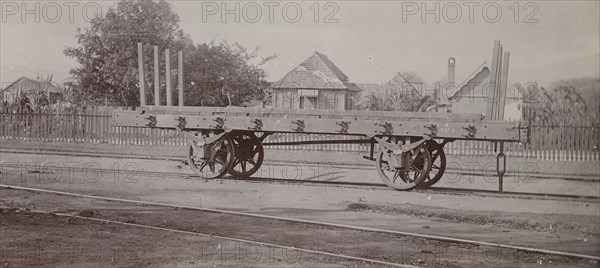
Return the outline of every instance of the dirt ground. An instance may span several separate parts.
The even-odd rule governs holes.
[[[518,229],[538,231],[553,233],[557,230],[564,232],[570,232],[585,238],[600,239],[600,224],[598,224],[598,217],[589,215],[570,215],[568,221],[564,220],[564,214],[543,214],[521,213],[512,213],[492,211],[463,211],[459,213],[458,210],[419,205],[405,204],[382,204],[358,203],[348,203],[348,208],[355,211],[367,211],[373,213],[384,213],[394,215],[404,215],[434,219],[447,222],[480,224],[483,225],[492,225],[507,229]]]
[[[327,185],[231,180],[204,180],[189,176],[192,172],[180,163],[165,160],[96,158],[89,162],[87,158],[52,155],[4,155],[0,156],[2,167],[0,181],[4,184],[188,206],[223,209],[294,218],[451,237],[600,256],[600,202],[596,199],[576,200],[546,197],[518,198],[509,196],[441,193],[429,191],[401,192],[375,187],[340,187]],[[206,222],[201,220],[207,216],[195,216],[186,211],[159,211],[146,208],[116,207],[79,199],[75,202],[44,195],[2,190],[0,194],[0,205],[7,208],[2,215],[2,252],[29,251],[38,242],[30,242],[44,237],[45,232],[54,233],[56,237],[70,237],[75,241],[93,242],[101,239],[78,229],[63,228],[64,225],[45,220],[43,215],[31,214],[32,221],[24,221],[14,208],[49,210],[100,217],[114,217],[120,220],[160,225],[165,220],[169,227],[201,230],[198,224],[232,235],[248,236],[282,242],[289,241],[305,246],[312,245],[306,241],[321,241],[319,245],[333,245],[347,253],[415,264],[419,266],[480,267],[485,264],[494,267],[540,267],[538,260],[546,267],[598,266],[598,263],[531,256],[517,262],[513,253],[497,253],[503,256],[500,261],[489,261],[488,256],[496,251],[482,248],[470,248],[458,250],[454,247],[430,248],[419,248],[420,243],[399,238],[379,237],[373,241],[359,233],[343,234],[336,230],[310,231],[300,228],[295,236],[291,226],[275,226],[269,223],[250,221],[227,227],[213,226],[235,221],[221,218]],[[157,263],[161,266],[186,267],[208,267],[190,252],[168,244],[168,249],[145,246],[147,236],[121,230],[113,232],[120,238],[120,232],[137,236],[121,243],[137,240],[148,255],[141,255],[142,262],[134,266]],[[550,183],[545,180],[528,187],[565,193],[583,193],[598,196],[600,184],[594,181]],[[362,180],[374,170],[363,170],[359,167],[340,167],[334,172],[309,166],[301,166],[304,176],[313,176],[310,172],[320,172],[318,179],[337,177],[347,180]],[[361,267],[365,264],[314,261],[289,264],[267,261],[257,263],[256,267],[272,266],[341,267],[345,265]],[[127,168],[129,163],[148,169],[164,170],[180,170],[169,175],[139,173]],[[120,239],[106,236],[103,245],[109,248],[118,247]],[[71,169],[43,168],[46,163],[78,165]],[[245,263],[230,263],[226,260],[215,264],[236,267],[246,267]],[[67,262],[56,266],[80,267],[83,262]],[[164,251],[182,253],[183,257],[165,257]],[[7,169],[4,162],[16,162],[24,165]],[[111,170],[85,169],[89,163]],[[170,237],[175,245],[190,245]],[[475,176],[473,182],[485,182],[485,178]],[[53,240],[48,238],[42,245],[51,245]],[[20,245],[25,242],[25,249],[8,245]],[[286,238],[279,241],[273,233]],[[56,239],[59,244],[71,241]],[[485,256],[479,259],[462,256]],[[274,228],[261,229],[255,226],[266,226]],[[82,223],[84,227],[98,224]],[[154,230],[150,236],[160,236]],[[456,253],[454,257],[446,257],[452,252]],[[243,233],[246,229],[254,233]]]
[[[57,195],[13,190],[0,190],[2,196],[0,230],[2,234],[4,267],[45,265],[60,266],[98,265],[123,266],[148,266],[207,267],[211,265],[241,267],[380,267],[368,263],[343,260],[334,257],[294,252],[241,243],[139,228],[36,213],[31,210],[38,210],[145,225],[240,238],[361,257],[426,267],[528,267],[542,264],[546,267],[596,267],[597,262],[501,249],[435,241],[405,236],[365,232],[272,220],[153,206],[145,206],[61,196]]]
[[[218,239],[153,230],[107,223],[107,224],[77,219],[34,213],[22,210],[1,208],[0,233],[2,233],[2,252],[0,263],[1,267],[374,267],[369,264],[306,253],[290,252],[280,249]]]

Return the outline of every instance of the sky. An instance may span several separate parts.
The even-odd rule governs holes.
[[[316,51],[326,54],[354,83],[385,83],[398,72],[412,71],[429,83],[445,79],[448,57],[456,58],[456,80],[460,82],[467,78],[484,62],[491,63],[493,40],[501,40],[504,50],[510,52],[509,81],[521,83],[537,82],[545,86],[560,79],[584,77],[598,77],[600,73],[600,1],[540,1],[536,2],[492,1],[449,2],[443,1],[297,1],[275,2],[225,1],[198,1],[182,0],[169,2],[180,17],[180,26],[197,43],[220,41],[237,42],[250,49],[258,47],[261,56],[277,54],[277,58],[263,66],[268,76],[267,81],[276,81]],[[83,2],[65,1],[7,1],[1,0],[0,47],[0,71],[3,87],[21,76],[54,75],[54,82],[69,78],[68,70],[78,64],[63,54],[64,47],[77,45],[75,38],[76,29],[87,27],[90,18],[105,11],[116,3],[112,1]]]

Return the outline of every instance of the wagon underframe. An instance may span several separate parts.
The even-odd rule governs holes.
[[[229,107],[195,107],[145,106],[136,111],[122,111],[114,114],[114,125],[122,127],[142,127],[179,130],[184,132],[189,144],[187,154],[189,164],[197,175],[207,178],[221,177],[227,173],[236,176],[247,177],[255,173],[260,167],[264,158],[263,146],[282,145],[326,144],[370,144],[370,153],[365,159],[375,161],[379,176],[388,186],[400,190],[408,190],[421,186],[431,186],[440,180],[445,170],[446,160],[443,148],[446,143],[456,140],[470,140],[495,142],[497,150],[497,171],[499,179],[499,191],[502,191],[502,184],[506,161],[504,153],[504,142],[528,142],[528,127],[518,122],[507,122],[483,120],[481,115],[461,114],[352,111],[262,109]],[[357,139],[317,140],[264,143],[265,137],[275,133],[323,134],[352,136]]]

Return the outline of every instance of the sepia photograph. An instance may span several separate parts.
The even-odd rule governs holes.
[[[342,0],[211,1],[195,0],[0,0],[0,267],[267,267],[271,268],[416,267],[600,267],[600,0],[484,0],[464,1]]]

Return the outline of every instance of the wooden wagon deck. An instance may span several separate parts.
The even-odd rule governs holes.
[[[370,138],[376,136],[396,136],[425,137],[429,138],[521,142],[527,142],[527,127],[518,122],[491,121],[483,119],[481,115],[471,114],[424,113],[412,112],[350,111],[320,110],[302,110],[268,109],[229,107],[184,107],[162,106],[145,106],[136,111],[124,111],[114,114],[114,122],[116,126],[161,128],[187,130],[211,129],[231,131],[235,130],[244,131],[321,134],[356,135]]]

